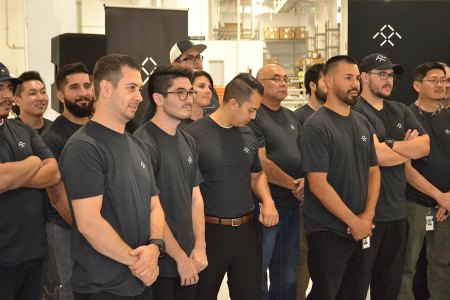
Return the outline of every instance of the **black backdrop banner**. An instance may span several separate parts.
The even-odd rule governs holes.
[[[160,65],[169,64],[169,53],[172,45],[181,40],[188,39],[188,14],[187,10],[148,9],[121,7],[113,7],[105,6],[105,32],[107,39],[107,53],[117,53],[130,55],[136,58],[142,66],[141,72],[142,78],[145,83],[143,93],[144,100],[140,105],[134,120],[140,120],[148,100],[147,82],[149,76],[156,65]]]
[[[389,1],[377,0],[348,0],[348,53],[359,61],[368,54],[379,52],[386,54],[395,64],[401,64],[404,68],[404,72],[395,82],[391,98],[409,105],[418,97],[412,88],[412,72],[418,64],[430,61],[441,61],[450,64],[450,1],[434,1],[430,0],[420,1],[393,0]]]

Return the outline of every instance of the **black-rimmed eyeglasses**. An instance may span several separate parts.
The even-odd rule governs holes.
[[[280,77],[264,78],[258,80],[262,81],[269,80],[279,84],[280,83],[282,83],[289,84],[291,80],[286,76],[287,77]]]
[[[195,63],[197,61],[203,61],[203,56],[199,54],[200,55],[194,56],[186,56],[185,58],[177,60],[180,62],[184,62]]]
[[[170,91],[166,92],[159,92],[157,93],[165,95],[170,94],[178,94],[178,97],[180,101],[186,101],[188,96],[188,95],[193,99],[194,99],[197,93],[197,91],[193,90],[188,91],[184,90],[180,90],[171,92]]]
[[[396,80],[396,76],[395,73],[379,72],[368,72],[366,73],[373,74],[377,74],[381,80],[387,80],[389,78],[393,80]]]

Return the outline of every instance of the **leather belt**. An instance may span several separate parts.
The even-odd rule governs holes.
[[[207,223],[224,225],[236,227],[236,226],[240,226],[246,223],[252,219],[254,213],[252,212],[238,218],[229,219],[225,218],[219,218],[207,216],[205,216],[205,222]]]

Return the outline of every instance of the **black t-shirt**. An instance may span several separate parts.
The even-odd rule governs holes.
[[[370,167],[378,164],[373,141],[374,132],[366,118],[360,114],[352,111],[349,116],[342,116],[326,107],[322,107],[306,121],[300,133],[299,145],[302,156],[303,172],[320,172],[327,173],[327,181],[332,186],[346,206],[356,215],[364,211],[368,193],[368,172]],[[352,239],[351,235],[347,235],[347,225],[327,210],[310,190],[307,178],[305,184],[305,193],[304,210],[306,230],[308,234],[320,231],[331,231],[345,238]]]
[[[307,104],[306,104],[301,107],[296,109],[294,112],[294,114],[296,117],[301,126],[303,126],[305,122],[315,111]]]
[[[70,121],[62,115],[61,115],[54,120],[54,121],[41,137],[45,143],[50,149],[55,157],[56,160],[59,161],[60,156],[63,150],[64,146],[69,139],[82,125],[77,124]],[[46,194],[46,205],[49,221],[63,228],[70,229],[70,225],[69,225],[63,220],[59,214],[53,207],[48,199],[48,197]]]
[[[181,120],[181,121],[178,126],[179,129],[185,129],[195,121],[193,120],[189,118],[190,119],[185,119]]]
[[[303,177],[301,170],[301,157],[299,149],[297,145],[296,140],[300,130],[300,126],[292,111],[286,108],[282,107],[276,111],[273,110],[262,104],[257,112],[256,117],[248,126],[253,130],[258,141],[259,147],[265,147],[267,157],[277,165],[283,171],[295,179]],[[293,196],[292,191],[283,187],[269,183],[271,194],[275,201],[276,207],[283,207],[294,208],[298,207],[298,200]]]
[[[45,118],[43,118],[44,124],[43,126],[37,129],[34,129],[37,131],[39,135],[43,135],[43,134],[46,130],[47,129],[49,128],[52,123],[52,121]],[[21,117],[18,117],[15,119],[20,121],[23,122],[20,118]]]
[[[40,189],[26,188],[17,188],[0,194],[0,266],[14,266],[30,260],[39,258],[44,256],[46,251],[46,239],[45,228],[43,194]],[[36,131],[29,126],[17,120],[11,120],[4,118],[3,123],[0,127],[0,163],[21,161],[32,155],[38,156],[42,160],[54,157],[46,146]]]
[[[259,173],[262,169],[258,154],[258,142],[253,132],[248,126],[224,128],[220,126],[208,116],[205,116],[188,127],[186,131],[192,135],[196,142],[198,151],[199,167],[204,180],[200,187],[204,201],[205,209],[205,215],[209,216],[225,218],[233,218],[240,217],[254,210],[255,206],[252,195],[251,184],[251,173]]]
[[[126,244],[134,249],[147,243],[150,236],[150,211],[151,197],[158,193],[148,152],[145,146],[129,133],[120,134],[94,121],[89,121],[73,135],[66,144],[61,156],[59,163],[63,181],[65,185],[69,201],[73,201],[103,195],[101,215],[114,229]],[[132,275],[128,267],[97,252],[80,233],[75,220],[72,226],[71,247],[71,254],[73,262],[72,285],[74,291],[80,293],[94,293],[105,292],[125,296],[134,296],[142,293],[145,287],[140,280]]]
[[[450,189],[450,109],[446,108],[436,114],[420,111],[416,105],[412,104],[409,108],[421,123],[429,135],[430,141],[430,151],[429,155],[417,160],[412,160],[412,166],[432,184],[442,192],[448,192]],[[406,193],[407,201],[412,201],[424,206],[431,207],[438,205],[434,199],[418,191],[411,186],[407,184]]]
[[[193,248],[195,240],[194,237],[192,215],[192,189],[197,186],[203,181],[198,166],[198,157],[194,139],[187,133],[178,128],[174,136],[168,134],[161,129],[151,121],[149,121],[136,130],[134,134],[140,141],[147,145],[150,153],[153,169],[155,173],[156,183],[160,191],[159,197],[166,217],[166,221],[179,245],[185,252],[189,256]],[[179,276],[175,262],[169,255],[165,255],[159,262],[160,272],[159,276],[166,277],[175,277]]]
[[[412,112],[402,103],[385,99],[383,103],[383,108],[379,111],[361,97],[360,97],[354,109],[365,115],[373,127],[380,142],[384,142],[388,138],[398,141],[404,140],[405,134],[408,129],[414,130],[418,130],[419,134],[423,135],[425,131]],[[387,167],[380,167],[381,175],[381,186],[374,220],[380,222],[386,222],[406,218],[407,214],[406,209],[406,199],[405,194],[406,182],[405,167],[403,163],[398,165]]]

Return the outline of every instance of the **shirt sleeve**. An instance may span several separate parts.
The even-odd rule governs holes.
[[[259,148],[267,146],[266,145],[265,136],[263,122],[261,115],[261,113],[257,112],[256,117],[253,121],[248,124],[248,125],[252,130],[256,137],[258,144]]]
[[[54,156],[57,161],[59,161],[64,145],[63,141],[56,136],[54,135],[50,135],[44,134],[42,137],[42,139],[49,149],[50,149]]]
[[[50,158],[54,158],[54,156],[49,148],[46,146],[41,137],[36,130],[33,130],[30,126],[29,128],[31,144],[31,147],[34,155],[38,156],[41,160],[44,160]]]
[[[67,144],[61,156],[59,163],[63,181],[66,188],[68,199],[72,201],[73,200],[88,198],[98,196],[104,194],[104,188],[105,176],[104,163],[98,149],[92,144],[80,140]]]

